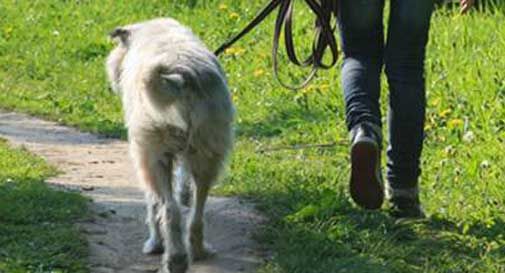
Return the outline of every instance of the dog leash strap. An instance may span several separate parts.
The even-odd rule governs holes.
[[[313,57],[312,55],[305,59],[304,61],[300,62],[297,56],[294,46],[292,26],[293,22],[293,16],[292,16],[294,5],[294,1],[289,1],[289,5],[284,15],[278,15],[284,17],[284,37],[286,49],[287,54],[290,61],[295,64],[302,67],[306,67],[311,65]],[[283,24],[280,21],[279,24]]]
[[[276,78],[280,85],[288,89],[294,90],[298,90],[303,88],[308,85],[315,75],[317,71],[317,67],[314,64],[312,54],[304,63],[300,63],[297,58],[294,49],[292,35],[291,31],[287,32],[291,28],[290,24],[292,15],[293,7],[293,1],[284,1],[280,7],[278,16],[276,20],[274,34],[272,53],[273,67],[274,77]],[[282,30],[283,24],[285,29],[285,34],[286,48],[290,61],[297,65],[302,66],[307,66],[311,65],[313,66],[309,74],[300,84],[296,85],[290,85],[281,80],[279,76],[279,70],[278,53],[280,42],[280,37]]]
[[[218,56],[223,53],[226,49],[230,47],[236,42],[248,33],[253,29],[260,23],[278,6],[284,1],[280,0],[272,0],[268,5],[264,7],[252,21],[239,33],[234,37],[220,46],[214,53],[217,57]]]
[[[314,47],[313,52],[315,56],[314,58],[317,68],[328,69],[334,66],[338,60],[338,44],[334,34],[336,27],[331,26],[332,13],[336,18],[338,15],[338,6],[336,0],[323,0],[319,2],[314,0],[306,0],[307,3],[316,15],[316,36],[314,40]],[[323,55],[327,48],[329,48],[332,57],[329,64],[323,64]]]
[[[337,28],[331,25],[332,18],[338,16],[338,7],[337,0],[304,0],[310,9],[316,16],[314,41],[312,47],[312,52],[307,58],[302,61],[297,56],[294,44],[293,35],[293,13],[295,0],[272,0],[267,6],[263,8],[255,18],[239,33],[231,39],[223,44],[215,51],[215,55],[218,56],[253,29],[277,8],[279,9],[275,24],[272,54],[274,76],[282,86],[289,89],[296,90],[306,87],[314,77],[318,69],[328,69],[334,66],[338,59],[338,45],[334,33]],[[282,81],[279,76],[279,69],[278,54],[281,34],[284,27],[284,39],[286,51],[289,61],[298,66],[303,67],[312,67],[311,71],[301,84],[295,85],[289,85]],[[331,58],[329,63],[324,63],[323,56],[328,48],[331,54]]]

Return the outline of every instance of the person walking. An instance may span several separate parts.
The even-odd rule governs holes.
[[[350,195],[356,203],[365,209],[377,209],[381,207],[385,196],[390,203],[392,216],[400,218],[420,218],[424,217],[419,198],[420,159],[423,145],[426,99],[424,67],[426,46],[428,41],[431,17],[434,6],[434,0],[390,0],[387,37],[385,37],[383,23],[384,0],[339,0],[339,9],[338,20],[344,56],[342,71],[342,83],[346,108],[346,122],[351,138],[351,164]],[[387,147],[386,184],[383,184],[381,171],[382,129],[382,121],[379,101],[380,95],[380,76],[384,65],[389,87],[389,110],[388,117],[389,143]],[[462,13],[466,12],[474,5],[474,0],[460,0]]]

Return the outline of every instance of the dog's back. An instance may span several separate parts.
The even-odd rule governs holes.
[[[171,19],[156,19],[149,21],[118,28],[110,35],[118,40],[118,46],[112,51],[107,60],[107,73],[113,89],[121,95],[124,109],[131,154],[139,179],[146,187],[147,205],[147,220],[150,235],[144,246],[144,253],[154,253],[165,249],[162,265],[164,272],[182,273],[186,271],[189,258],[202,259],[211,255],[212,251],[203,243],[203,217],[205,201],[211,185],[215,181],[232,146],[232,124],[234,112],[224,73],[215,57],[190,30]],[[187,239],[182,238],[180,205],[174,198],[172,182],[175,162],[179,165],[182,171],[191,177],[193,192],[193,201],[188,228]],[[184,185],[180,179],[175,185]]]
[[[215,140],[200,147],[203,149],[226,150],[224,146],[229,146],[231,141],[228,135],[233,117],[233,109],[224,74],[216,58],[190,30],[172,19],[157,19],[132,25],[116,30],[120,43],[117,49],[110,55],[108,65],[109,77],[111,81],[116,82],[122,96],[126,123],[130,130],[143,129],[157,129],[172,126],[184,130],[194,130],[193,135],[205,134],[209,136],[216,135]],[[195,139],[193,145],[201,146],[203,140]],[[119,73],[120,77],[114,78],[114,73]],[[117,59],[122,59],[118,64],[113,61]],[[223,135],[222,130],[228,131]]]

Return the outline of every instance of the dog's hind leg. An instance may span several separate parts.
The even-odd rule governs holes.
[[[211,185],[217,177],[222,163],[222,157],[209,158],[204,156],[200,156],[190,156],[189,163],[194,182],[193,204],[189,220],[188,233],[188,241],[190,250],[193,260],[202,260],[214,255],[215,251],[205,244],[204,237],[204,213],[205,205]]]
[[[188,257],[183,240],[183,236],[181,220],[181,214],[177,202],[174,200],[172,186],[173,174],[174,156],[170,154],[159,154],[159,151],[146,150],[139,146],[133,143],[131,146],[131,152],[138,171],[139,177],[144,183],[149,197],[147,207],[148,213],[147,222],[149,226],[150,233],[150,237],[146,242],[144,247],[151,252],[162,240],[164,252],[161,272],[178,273],[185,273],[188,266]]]
[[[178,163],[175,172],[175,196],[179,204],[188,207],[190,206],[192,198],[191,195],[192,185],[192,178],[189,172],[187,164],[181,159],[177,161]]]
[[[163,159],[159,162],[161,167],[160,171],[161,177],[160,176],[161,181],[160,185],[163,205],[160,212],[161,218],[161,229],[164,239],[164,244],[165,250],[162,261],[162,268],[161,272],[178,273],[185,273],[188,267],[189,260],[183,240],[183,232],[182,217],[179,205],[173,195],[172,183],[173,177],[174,156],[171,154],[166,154]]]
[[[162,239],[160,233],[160,220],[159,210],[161,206],[161,203],[158,196],[156,194],[150,193],[146,193],[147,215],[146,220],[149,230],[149,237],[144,244],[143,249],[143,253],[148,254],[159,254],[163,252],[163,244]]]
[[[147,215],[146,222],[149,232],[149,237],[145,242],[143,248],[143,253],[150,254],[160,253],[163,251],[162,238],[160,232],[160,218],[158,212],[161,206],[161,201],[160,190],[157,184],[158,174],[156,174],[156,168],[157,160],[154,158],[150,158],[153,154],[144,149],[133,140],[130,144],[130,152],[137,174],[138,178],[145,188],[145,195]]]

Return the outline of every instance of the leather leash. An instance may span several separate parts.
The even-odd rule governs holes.
[[[293,13],[295,0],[271,0],[258,14],[242,31],[219,47],[214,53],[218,56],[262,22],[277,8],[279,9],[275,24],[272,54],[274,76],[283,87],[294,90],[302,89],[307,86],[314,77],[318,69],[328,69],[334,66],[338,59],[338,44],[334,34],[336,27],[331,24],[332,17],[338,17],[338,9],[337,0],[304,0],[311,11],[316,15],[314,40],[312,44],[312,52],[306,59],[300,60],[297,55],[295,49],[292,30],[293,22]],[[305,79],[298,85],[289,85],[279,79],[279,69],[278,54],[280,43],[280,38],[283,28],[286,52],[290,61],[297,66],[302,67],[311,67],[311,71]],[[328,63],[323,62],[324,54],[328,48],[331,54],[331,58]]]

